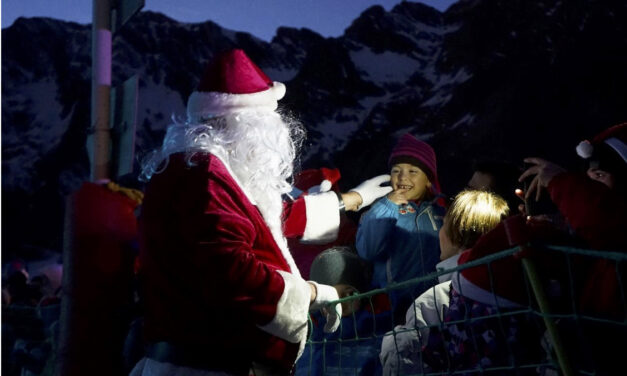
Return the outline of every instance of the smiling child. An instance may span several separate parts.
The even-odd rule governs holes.
[[[359,256],[374,263],[373,287],[382,288],[390,283],[403,281],[435,272],[435,265],[440,261],[439,233],[445,208],[436,203],[440,189],[437,174],[435,151],[429,145],[409,134],[404,134],[395,146],[389,158],[392,192],[375,202],[369,211],[363,215],[358,231],[356,244]],[[417,295],[432,284],[428,281],[408,289],[393,291],[390,295],[393,308],[402,313]]]

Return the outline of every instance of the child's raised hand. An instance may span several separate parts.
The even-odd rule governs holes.
[[[387,195],[387,198],[394,203],[398,205],[401,205],[409,203],[406,197],[406,193],[409,191],[406,189],[396,189],[398,190],[394,190]]]

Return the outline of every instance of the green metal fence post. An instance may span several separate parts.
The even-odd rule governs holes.
[[[529,280],[536,300],[540,309],[545,324],[554,347],[558,362],[564,376],[570,376],[574,374],[569,361],[555,322],[550,316],[550,309],[547,296],[546,295],[541,282],[539,278],[535,263],[527,258],[522,258],[522,264]],[[524,247],[520,249],[524,251]]]

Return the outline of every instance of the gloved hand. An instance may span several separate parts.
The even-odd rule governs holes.
[[[326,318],[326,323],[324,328],[324,332],[331,333],[336,331],[340,324],[342,313],[342,308],[341,304],[336,304],[333,306],[328,303],[339,300],[338,290],[332,286],[319,284],[313,281],[307,281],[316,287],[316,297],[310,306],[310,310],[321,309]]]
[[[390,174],[385,174],[367,180],[363,182],[356,187],[350,190],[356,192],[360,195],[362,199],[362,203],[358,208],[358,210],[370,205],[377,199],[387,194],[393,190],[391,186],[380,186],[384,183],[390,181]]]

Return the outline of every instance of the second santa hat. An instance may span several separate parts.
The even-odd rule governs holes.
[[[217,56],[207,67],[196,90],[189,97],[187,107],[188,120],[192,122],[200,121],[213,117],[220,116],[248,109],[264,109],[275,110],[278,106],[278,102],[285,94],[285,85],[279,82],[272,81],[241,49],[233,49]]]
[[[609,128],[605,130],[593,138],[592,141],[585,140],[579,143],[576,149],[578,155],[584,159],[588,159],[593,157],[596,148],[599,148],[599,145],[605,144],[615,151],[622,160],[627,164],[627,123],[622,123]]]

